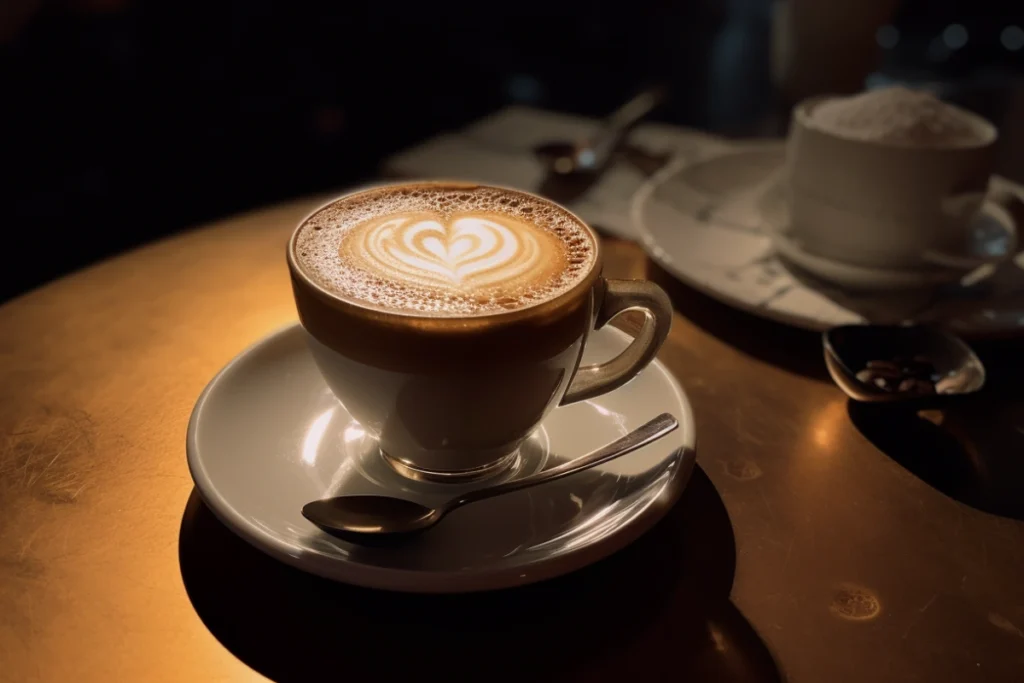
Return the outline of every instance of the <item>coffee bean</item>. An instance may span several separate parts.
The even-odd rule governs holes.
[[[945,394],[960,393],[966,390],[969,382],[969,375],[962,371],[937,379],[935,386],[936,393]]]
[[[917,380],[911,379],[903,379],[899,385],[898,390],[902,392],[909,392],[914,390]]]
[[[912,358],[902,357],[891,360],[871,360],[866,363],[866,367],[855,374],[858,381],[885,391],[906,393],[916,395],[934,394],[937,390],[934,383],[939,377],[933,364],[921,355]]]
[[[911,393],[917,395],[935,394],[935,387],[933,383],[919,379],[909,378],[901,381],[897,389],[903,393]]]
[[[929,362],[909,361],[902,366],[901,370],[906,374],[921,377],[930,377],[935,371],[934,365]]]

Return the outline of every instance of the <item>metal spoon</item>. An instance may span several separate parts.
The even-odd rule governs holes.
[[[670,414],[664,413],[617,440],[588,454],[522,479],[510,481],[466,493],[436,508],[425,506],[415,502],[383,495],[354,495],[329,498],[307,503],[302,510],[302,516],[328,533],[357,542],[422,532],[434,526],[450,512],[464,505],[556,480],[596,466],[636,450],[662,437],[678,427],[678,421]]]
[[[852,399],[859,402],[895,403],[924,407],[980,391],[985,382],[985,370],[981,361],[967,344],[951,333],[930,325],[847,325],[833,328],[823,335],[823,346],[826,365],[835,383]]]
[[[599,178],[631,130],[645,117],[664,100],[667,90],[661,85],[643,91],[611,114],[593,135],[576,143],[560,142],[546,143],[535,148],[535,153],[547,162],[548,173],[540,188],[540,193],[559,202],[569,202],[584,194]]]

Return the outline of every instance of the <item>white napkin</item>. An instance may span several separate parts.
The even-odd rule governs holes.
[[[415,178],[447,178],[479,181],[536,191],[546,176],[547,168],[532,152],[535,146],[552,141],[576,141],[593,132],[601,123],[596,120],[513,105],[497,112],[456,133],[443,134],[385,160],[383,171],[388,175]],[[590,223],[616,236],[632,239],[636,234],[629,217],[629,208],[633,195],[646,179],[646,175],[630,163],[619,161],[605,171],[585,195],[568,207]],[[654,154],[700,155],[710,147],[726,146],[724,141],[712,135],[658,123],[640,124],[630,135],[629,143]]]

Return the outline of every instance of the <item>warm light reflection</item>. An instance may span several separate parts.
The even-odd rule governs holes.
[[[366,433],[364,429],[359,424],[353,423],[343,431],[343,438],[346,443],[351,443],[362,439]]]
[[[844,400],[835,400],[823,405],[820,411],[812,417],[809,431],[813,442],[819,451],[825,452],[831,450],[837,440],[837,433],[845,422],[846,413]]]
[[[708,622],[708,630],[710,638],[716,650],[721,653],[725,653],[728,649],[727,644],[727,640],[723,632],[718,625],[712,622]]]
[[[302,460],[309,465],[315,464],[320,445],[327,427],[337,407],[330,407],[322,413],[312,422],[307,430],[303,443],[302,450]]]
[[[592,407],[597,413],[604,417],[609,418],[618,428],[622,435],[628,434],[629,430],[626,425],[626,419],[625,415],[610,410],[592,400],[589,400],[585,402]]]

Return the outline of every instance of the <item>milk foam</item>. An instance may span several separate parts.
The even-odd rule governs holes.
[[[815,128],[851,139],[911,146],[934,147],[949,147],[968,146],[986,142],[992,133],[972,115],[957,107],[941,101],[929,92],[896,86],[871,91],[848,97],[837,97],[824,102],[815,108],[809,123]]]
[[[511,191],[485,187],[426,184],[378,189],[340,199],[308,218],[296,238],[296,255],[303,271],[322,287],[343,297],[381,310],[446,317],[489,314],[523,308],[555,298],[580,282],[593,267],[597,249],[588,230],[571,214],[545,200]]]

